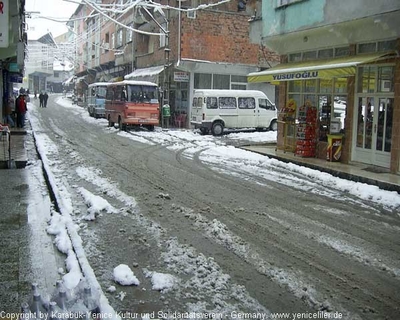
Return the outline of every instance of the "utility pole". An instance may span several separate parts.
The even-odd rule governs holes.
[[[169,103],[170,89],[169,69],[170,61],[170,52],[171,50],[169,44],[169,22],[170,14],[169,9],[167,9],[166,16],[166,21],[167,27],[166,25],[165,40],[165,47],[164,51],[165,57],[164,65],[163,92],[162,104],[161,117],[161,126],[164,128],[168,122],[170,114],[170,107]],[[169,0],[168,3],[169,5]],[[167,110],[164,109],[169,109]]]

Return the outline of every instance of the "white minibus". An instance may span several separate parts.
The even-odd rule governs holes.
[[[254,128],[258,130],[267,129],[277,131],[277,111],[275,106],[262,91],[252,90],[223,90],[199,89],[194,91],[191,112],[191,123],[196,128],[200,129],[202,134],[207,134],[211,131],[212,135],[222,135],[224,128],[234,129],[247,128]]]

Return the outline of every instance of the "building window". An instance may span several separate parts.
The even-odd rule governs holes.
[[[357,92],[360,93],[391,92],[392,94],[394,91],[394,66],[366,66],[364,67],[358,67],[358,79]],[[375,83],[378,85],[375,87]]]
[[[104,44],[105,52],[109,52],[108,51],[110,47],[110,37],[108,31],[105,35],[105,42]]]
[[[304,0],[276,0],[277,2],[276,6],[277,8],[289,5],[303,1],[306,1]]]
[[[300,53],[291,53],[293,54],[289,54],[288,60],[290,61],[288,62],[297,62],[302,60],[302,54]]]
[[[194,78],[194,89],[211,89],[212,81],[212,76],[211,74],[195,73]]]
[[[112,33],[111,38],[111,49],[114,49],[115,47],[115,33]]]
[[[334,54],[333,49],[334,48],[332,48],[328,49],[318,50],[318,57],[319,59],[323,59],[332,58]]]
[[[396,48],[397,41],[395,40],[391,40],[387,41],[384,41],[378,42],[378,51],[381,52],[393,50],[397,49]]]
[[[335,57],[337,57],[348,56],[350,53],[349,47],[347,46],[345,47],[343,47],[335,48]]]
[[[374,41],[374,43],[369,43],[359,44],[358,47],[358,53],[367,53],[376,52],[377,48],[377,45]]]
[[[246,90],[247,88],[247,77],[245,76],[232,75],[231,78],[231,80],[230,89],[235,90]]]
[[[194,89],[216,89],[247,90],[247,76],[232,75],[212,74],[194,73]]]
[[[123,30],[122,28],[118,30],[117,33],[117,48],[122,47],[123,43]]]
[[[213,77],[213,89],[230,89],[230,75],[222,75],[214,74]]]
[[[133,41],[133,31],[128,29],[126,31],[126,43],[129,43]],[[133,23],[130,23],[128,26],[128,27],[133,28]]]
[[[167,41],[165,32],[160,28],[159,30],[160,34],[160,44],[159,42],[160,48],[168,46],[167,45],[166,41]],[[167,30],[167,26],[164,22],[164,24],[162,24],[162,28],[165,30]]]
[[[317,57],[317,51],[307,51],[309,52],[304,52],[303,55],[303,59],[304,61],[311,60],[315,60]]]

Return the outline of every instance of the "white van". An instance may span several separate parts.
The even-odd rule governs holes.
[[[222,135],[224,128],[256,128],[257,130],[266,129],[277,131],[277,109],[263,92],[254,90],[222,90],[200,89],[195,90],[192,105],[191,124],[200,129],[202,134],[207,134],[210,130],[213,135]]]

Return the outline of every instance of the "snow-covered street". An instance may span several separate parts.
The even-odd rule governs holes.
[[[51,217],[47,229],[59,251],[65,255],[65,271],[57,270],[69,290],[75,288],[83,277],[95,293],[102,313],[111,313],[115,319],[123,316],[123,312],[154,313],[156,318],[173,318],[176,313],[220,314],[226,319],[235,318],[237,313],[259,313],[270,317],[277,312],[322,312],[332,315],[339,313],[346,319],[392,319],[399,311],[400,293],[400,197],[398,193],[381,190],[376,187],[334,177],[329,174],[292,164],[288,164],[234,147],[241,142],[275,142],[276,132],[232,132],[221,137],[203,136],[191,130],[157,129],[153,132],[142,131],[126,132],[107,127],[107,120],[90,118],[84,109],[75,105],[68,99],[53,95],[46,110],[30,102],[28,115],[41,159],[29,165],[39,167],[42,162],[57,205],[50,206],[48,195],[43,193],[43,201],[50,207]]]

